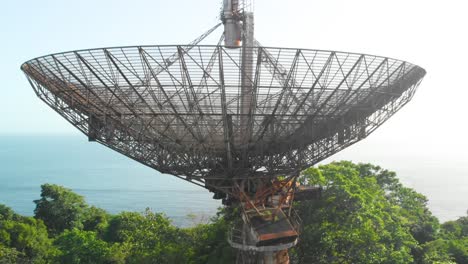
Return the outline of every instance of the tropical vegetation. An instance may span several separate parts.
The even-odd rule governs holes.
[[[297,202],[295,208],[303,222],[299,245],[290,251],[291,263],[462,263],[468,263],[468,215],[441,224],[429,211],[426,197],[401,184],[395,173],[370,164],[359,164],[343,161],[309,168],[302,172],[298,182],[309,185],[320,185],[323,189],[321,199]],[[226,234],[233,219],[232,208],[220,208],[218,214],[208,223],[200,223],[188,228],[174,226],[166,215],[148,210],[141,212],[122,212],[114,216],[101,209],[88,205],[83,197],[66,188],[51,184],[43,184],[41,188],[40,199],[33,201],[36,205],[33,217],[19,215],[5,205],[0,205],[0,264],[15,263],[116,263],[191,263],[196,264],[235,263],[236,252],[227,243]]]

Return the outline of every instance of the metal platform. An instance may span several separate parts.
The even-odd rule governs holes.
[[[243,223],[232,227],[228,235],[228,241],[231,246],[237,249],[245,251],[264,252],[273,252],[285,250],[295,246],[297,243],[301,228],[301,220],[295,211],[293,211],[290,217],[286,216],[283,211],[278,211],[278,219],[275,221],[268,221],[255,219],[251,220],[260,217],[252,211],[251,218],[252,219],[244,219]],[[268,209],[272,211],[277,209]]]

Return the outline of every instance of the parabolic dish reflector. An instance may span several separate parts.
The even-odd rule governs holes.
[[[40,98],[88,137],[161,172],[175,175],[202,184],[209,178],[269,176],[292,173],[312,165],[367,136],[410,100],[425,73],[424,69],[410,63],[389,58],[369,55],[321,50],[256,47],[231,49],[221,46],[141,46],[106,48],[74,51],[40,57],[26,62],[21,67]]]

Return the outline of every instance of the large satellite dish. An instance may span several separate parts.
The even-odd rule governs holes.
[[[291,205],[292,199],[286,199],[298,188],[292,183],[301,170],[314,164],[366,137],[409,101],[425,74],[425,70],[418,66],[404,61],[371,55],[322,50],[263,47],[253,38],[253,14],[247,1],[225,0],[221,17],[224,25],[224,31],[218,45],[200,45],[201,41],[214,32],[221,24],[217,25],[189,45],[166,45],[119,47],[71,51],[39,57],[26,62],[21,67],[38,96],[91,140],[102,144],[161,172],[171,174],[215,192],[215,198],[223,198],[226,204],[242,204],[244,224],[256,232],[255,242],[230,242],[243,252],[260,252],[261,259],[269,259],[273,253],[276,263],[282,263],[278,254],[296,243],[297,234],[266,242],[258,240],[262,231],[256,227],[253,219],[262,213],[258,207],[283,209]],[[271,199],[289,185],[284,201],[275,204]],[[251,237],[247,227],[241,227],[242,237]],[[284,219],[292,224],[291,213],[286,213]],[[289,177],[282,183],[276,178],[281,175]],[[268,190],[262,197],[258,195],[259,189]]]

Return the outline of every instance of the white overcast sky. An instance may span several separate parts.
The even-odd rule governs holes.
[[[413,100],[371,136],[330,159],[349,159],[373,162],[399,172],[408,184],[427,195],[434,205],[440,199],[452,199],[461,215],[468,207],[468,199],[460,199],[468,194],[468,109],[468,88],[465,80],[468,76],[468,1],[458,0],[435,1],[431,0],[394,0],[390,1],[372,0],[256,0],[255,5],[256,37],[264,46],[290,47],[346,51],[385,56],[408,61],[426,69],[427,74]],[[186,44],[217,23],[221,0],[174,0],[170,1],[154,0],[120,0],[40,1],[2,1],[2,13],[0,17],[0,65],[1,95],[0,112],[1,116],[0,133],[21,134],[77,133],[75,129],[50,109],[37,98],[19,69],[21,63],[31,58],[55,52],[78,49],[126,45],[151,44]],[[432,175],[417,174],[423,169],[432,171]]]

